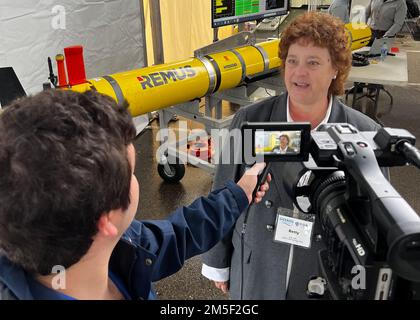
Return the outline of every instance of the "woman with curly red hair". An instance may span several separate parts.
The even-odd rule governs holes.
[[[316,64],[307,70],[311,71],[319,71],[320,67],[331,67],[333,70],[333,76],[328,79],[325,85],[328,89],[328,95],[342,95],[344,92],[344,84],[350,71],[352,58],[348,31],[344,27],[342,21],[331,16],[315,12],[309,12],[294,20],[282,34],[281,40],[279,46],[279,55],[283,62],[282,65],[284,72],[293,70],[295,65],[292,61],[292,56],[294,56],[296,51],[304,50],[309,52],[310,56],[313,57],[319,54],[318,60],[321,59],[323,63],[319,66],[320,61],[308,61]]]
[[[215,282],[216,286],[225,292],[230,292],[230,297],[234,299],[307,299],[308,282],[311,276],[319,275],[317,254],[324,246],[319,223],[315,217],[309,217],[299,213],[293,204],[292,197],[285,186],[291,183],[293,172],[298,172],[301,163],[278,163],[272,163],[271,173],[274,183],[262,203],[252,206],[249,213],[243,245],[241,239],[244,214],[239,218],[230,235],[203,256],[203,275]],[[328,14],[317,12],[308,12],[297,17],[281,34],[280,55],[282,62],[282,70],[286,92],[241,109],[237,112],[231,125],[231,129],[239,128],[244,121],[255,122],[310,122],[313,130],[323,123],[350,123],[362,131],[376,131],[380,126],[365,115],[344,105],[337,97],[344,93],[344,85],[351,67],[351,53],[348,34],[342,21]],[[315,221],[310,249],[273,241],[276,229],[278,215],[292,216],[296,218]],[[217,188],[230,178],[237,181],[245,169],[245,164],[234,164],[234,151],[239,148],[232,147],[230,151],[232,156],[232,164],[219,164],[216,172],[213,189]]]

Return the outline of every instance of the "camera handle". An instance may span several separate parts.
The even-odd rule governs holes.
[[[267,164],[261,173],[258,175],[256,187],[254,189],[252,195],[251,205],[254,204],[254,200],[259,188],[265,181],[266,180],[271,167],[271,162],[268,162]]]
[[[407,141],[403,140],[397,144],[397,148],[405,157],[409,162],[415,166],[420,169],[420,151],[414,146]]]

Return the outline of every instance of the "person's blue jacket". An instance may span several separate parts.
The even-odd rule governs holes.
[[[248,200],[244,191],[231,181],[225,187],[210,193],[208,197],[201,197],[195,200],[190,206],[179,208],[165,220],[141,221],[134,220],[117,245],[112,254],[109,267],[111,273],[117,276],[127,290],[130,298],[135,299],[147,299],[151,297],[151,284],[178,271],[187,259],[210,249],[231,229],[239,215],[248,205]],[[69,297],[51,289],[44,287],[29,274],[19,267],[13,264],[4,256],[0,256],[0,299],[65,299]]]

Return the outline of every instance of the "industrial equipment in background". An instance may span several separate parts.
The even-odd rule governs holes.
[[[56,79],[51,64],[49,64],[50,73],[49,78],[53,85],[60,89],[69,89],[79,92],[94,90],[112,97],[120,105],[126,100],[129,104],[129,110],[134,117],[154,111],[160,110],[160,128],[167,128],[174,114],[203,123],[208,134],[212,128],[219,129],[228,127],[234,115],[223,118],[221,110],[222,101],[228,101],[243,106],[256,102],[252,96],[258,89],[271,90],[276,94],[281,92],[281,80],[278,73],[281,61],[278,55],[279,39],[257,43],[255,35],[249,32],[241,32],[230,37],[195,51],[194,57],[179,61],[88,79],[86,77],[83,55],[83,49],[80,45],[64,48],[64,60],[62,55],[57,55],[58,79]],[[165,151],[160,157],[160,170],[162,179],[172,182],[179,181],[185,172],[184,164],[176,159],[181,158],[175,146]],[[366,46],[371,37],[371,29],[365,24],[346,24],[353,50]],[[199,158],[195,165],[210,172],[214,172],[214,164]],[[205,112],[200,112],[200,100],[205,96]],[[170,154],[174,155],[175,161],[167,161]]]

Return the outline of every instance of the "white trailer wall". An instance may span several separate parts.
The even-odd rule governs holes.
[[[88,0],[0,0],[0,67],[12,66],[15,70],[27,93],[34,93],[42,90],[42,83],[47,82],[48,74],[47,57],[51,56],[56,74],[55,55],[63,52],[64,47],[74,45],[83,45],[87,77],[94,77],[144,66],[144,40],[141,31],[143,27],[141,24],[139,0],[104,0],[100,1]]]

